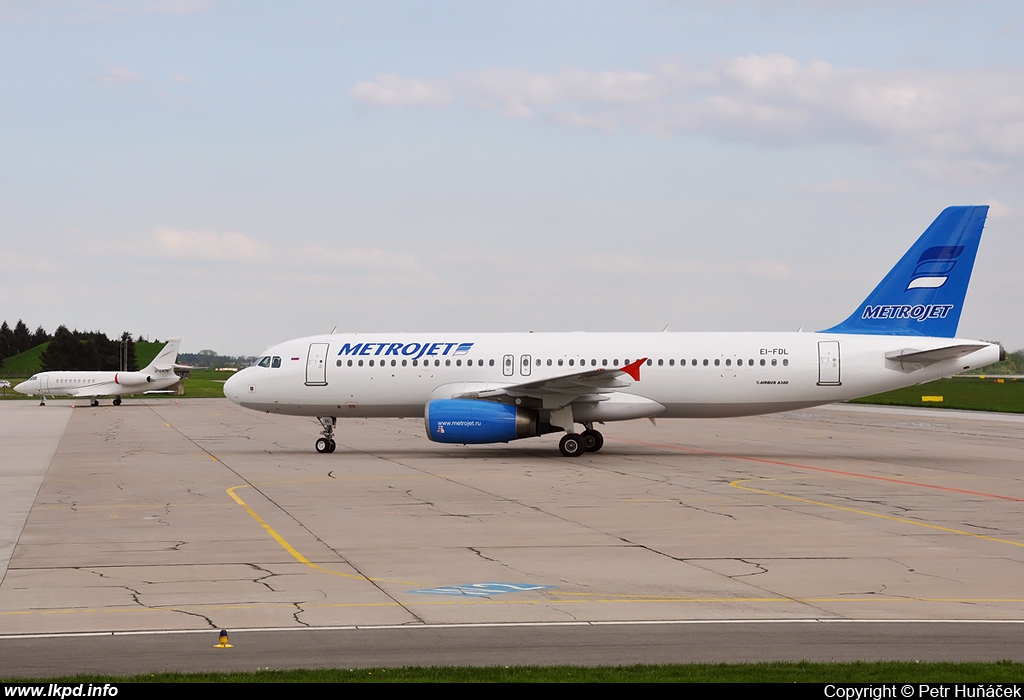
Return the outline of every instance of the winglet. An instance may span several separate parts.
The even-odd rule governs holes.
[[[634,381],[640,381],[640,368],[642,364],[646,362],[648,358],[645,357],[625,366],[620,370],[631,376]]]

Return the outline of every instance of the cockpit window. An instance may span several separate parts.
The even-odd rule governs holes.
[[[30,377],[29,381],[33,381],[37,380],[38,376],[39,375],[32,375],[34,376]]]
[[[271,356],[265,356],[261,358],[257,364],[258,366],[266,368],[266,367],[270,367],[271,360]]]
[[[271,363],[272,368],[279,368],[281,365],[281,357],[279,356],[274,356],[272,359],[272,365]]]

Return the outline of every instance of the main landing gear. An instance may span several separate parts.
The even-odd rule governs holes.
[[[98,407],[99,405],[99,400],[93,397],[90,401],[90,406],[93,407]]]
[[[122,400],[118,397],[119,398],[114,398],[112,402],[114,406],[120,406],[122,402]]]
[[[562,454],[567,457],[577,457],[581,455],[585,452],[597,452],[603,447],[604,441],[603,436],[600,432],[593,429],[591,425],[584,424],[586,428],[582,434],[569,433],[562,437],[559,444],[559,448]]]
[[[336,448],[336,443],[334,439],[334,430],[336,423],[336,418],[331,416],[326,417],[317,417],[323,427],[322,437],[318,439],[315,444],[315,448],[318,453],[333,453]]]

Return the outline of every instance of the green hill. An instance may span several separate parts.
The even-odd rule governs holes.
[[[26,378],[39,371],[41,367],[40,355],[48,347],[49,341],[36,346],[16,355],[6,358],[0,365],[0,378],[8,378],[13,377]]]

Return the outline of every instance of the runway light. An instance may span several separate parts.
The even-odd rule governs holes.
[[[233,648],[233,645],[229,643],[228,639],[228,635],[226,630],[221,630],[219,636],[219,643],[214,646],[214,648],[222,649]]]

